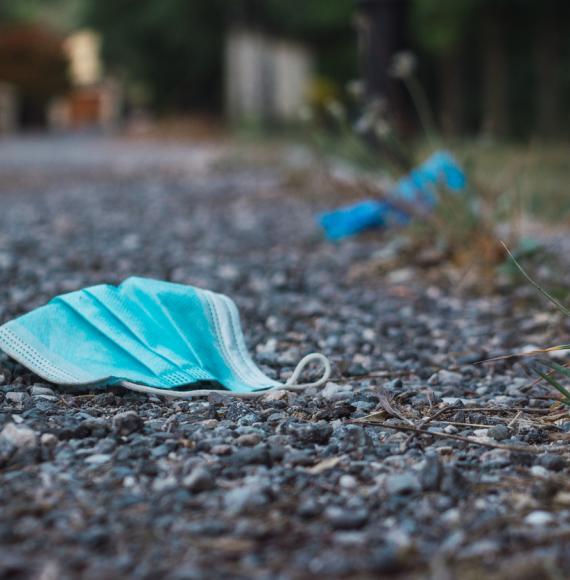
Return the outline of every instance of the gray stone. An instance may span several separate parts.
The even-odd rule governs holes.
[[[333,430],[331,425],[325,421],[320,421],[316,423],[293,423],[289,425],[289,430],[298,442],[305,443],[325,444],[329,439]]]
[[[7,392],[5,396],[5,401],[19,408],[21,408],[25,405],[27,400],[29,399],[29,395],[27,393],[18,391],[14,391],[10,392]]]
[[[0,433],[0,439],[12,444],[15,448],[22,449],[32,449],[36,447],[38,443],[38,438],[36,432],[29,427],[23,424],[17,425],[13,423],[8,423],[2,430]]]
[[[326,386],[320,391],[319,396],[325,399],[330,400],[336,400],[336,398],[339,394],[343,394],[352,391],[351,385],[342,384],[338,384],[333,382],[328,382]]]
[[[112,455],[108,454],[94,454],[85,458],[85,462],[94,465],[100,465],[108,462],[112,460]]]
[[[395,546],[388,545],[379,548],[375,550],[370,559],[368,565],[371,571],[382,575],[389,574],[389,575],[396,574],[402,571],[405,566],[403,559]]]
[[[385,485],[386,492],[390,495],[412,495],[421,491],[421,483],[417,476],[411,473],[404,473],[402,474],[391,475],[386,478]]]
[[[236,466],[257,465],[263,465],[270,466],[272,462],[271,456],[266,445],[265,444],[261,444],[254,447],[246,447],[238,449],[237,451],[228,457],[228,463]]]
[[[224,505],[226,510],[229,515],[237,515],[258,509],[266,505],[268,501],[264,488],[258,485],[253,484],[249,484],[234,489],[226,493],[224,497]]]
[[[497,425],[487,430],[487,435],[495,440],[500,441],[510,438],[510,432],[508,428],[504,425]]]
[[[424,465],[419,474],[421,484],[424,491],[436,491],[439,489],[443,473],[443,467],[439,455],[434,453],[430,453],[425,455]]]
[[[245,424],[252,424],[260,420],[258,415],[244,403],[238,400],[231,400],[227,406],[225,417],[229,421],[235,422],[243,420]]]
[[[50,388],[46,386],[37,384],[31,386],[30,393],[33,396],[53,396],[55,395],[54,391]]]
[[[124,436],[129,435],[139,430],[143,427],[144,423],[140,416],[135,411],[127,411],[118,414],[113,417],[112,426],[113,424],[113,431],[118,434]]]
[[[261,442],[262,439],[260,435],[256,433],[252,433],[250,434],[246,434],[242,435],[236,439],[236,444],[242,446],[254,446]]]
[[[54,435],[51,433],[43,433],[41,436],[40,441],[42,446],[48,448],[53,449],[51,448],[57,447],[56,446],[58,442],[58,438]]]
[[[199,493],[213,489],[215,482],[212,473],[206,467],[200,466],[196,466],[189,475],[184,478],[183,483],[185,488],[194,493]]]
[[[547,454],[540,456],[538,460],[539,465],[549,470],[557,472],[561,471],[565,468],[567,464],[565,459],[560,455],[551,453],[547,453]]]
[[[363,509],[350,510],[334,506],[332,506],[326,509],[325,514],[327,519],[335,529],[357,529],[363,527],[367,522],[369,515],[367,510]]]
[[[553,522],[554,518],[553,514],[545,511],[538,510],[530,513],[526,516],[524,521],[528,524],[535,527],[544,527],[549,525]]]

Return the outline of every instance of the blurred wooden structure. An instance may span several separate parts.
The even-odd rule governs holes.
[[[81,30],[68,37],[63,45],[69,64],[69,72],[72,88],[66,95],[52,103],[50,114],[50,124],[52,128],[62,131],[69,130],[100,130],[108,132],[117,129],[120,123],[122,111],[122,93],[119,83],[105,76],[100,55],[101,40],[97,34],[89,30]]]
[[[17,127],[17,94],[13,86],[9,84],[0,82],[0,135],[3,135],[13,133]]]
[[[395,78],[391,71],[395,55],[409,48],[407,34],[409,15],[409,0],[358,0],[356,18],[356,24],[358,32],[361,69],[365,84],[366,95],[369,100],[379,99],[385,102],[391,116],[395,123],[402,129],[410,115],[410,107],[406,106],[407,100],[399,79]]]
[[[49,125],[51,129],[58,131],[81,131],[90,130],[108,132],[113,132],[119,128],[122,116],[122,92],[119,84],[110,79],[89,87],[75,87],[64,96],[51,102],[49,114]]]
[[[240,120],[268,122],[275,121],[287,121],[295,118],[306,100],[307,90],[312,74],[312,60],[310,51],[301,43],[272,37],[250,29],[237,28],[230,31],[227,36],[225,64],[226,110],[231,120]]]

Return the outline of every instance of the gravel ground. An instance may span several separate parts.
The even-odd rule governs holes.
[[[489,298],[469,298],[426,283],[416,271],[403,267],[385,276],[352,276],[354,268],[372,258],[384,242],[369,237],[334,246],[322,242],[312,223],[313,208],[299,196],[284,195],[280,173],[271,167],[221,169],[216,148],[128,144],[120,141],[32,139],[0,142],[0,323],[40,305],[56,294],[103,282],[117,283],[132,274],[203,286],[232,296],[241,310],[246,337],[256,359],[268,374],[285,380],[300,357],[313,350],[324,352],[334,363],[334,377],[324,390],[295,394],[277,391],[255,401],[239,401],[220,395],[189,403],[119,391],[72,392],[46,383],[5,357],[0,357],[0,578],[166,578],[170,579],[351,577],[448,578],[566,578],[570,572],[570,497],[568,441],[570,419],[553,416],[542,388],[525,389],[530,382],[511,361],[475,366],[476,361],[528,345],[561,342],[569,329],[558,315],[529,301],[526,289]],[[433,435],[397,430],[390,427],[419,428]]]

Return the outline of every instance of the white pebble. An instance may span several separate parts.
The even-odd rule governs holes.
[[[551,513],[544,511],[538,510],[532,512],[525,517],[525,523],[534,526],[545,526],[552,522],[554,518]]]
[[[0,439],[8,442],[18,448],[34,448],[37,444],[37,435],[32,429],[24,425],[16,425],[13,423],[8,423],[0,433]]]

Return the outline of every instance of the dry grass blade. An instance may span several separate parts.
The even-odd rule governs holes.
[[[481,412],[502,413],[506,413],[522,411],[526,413],[542,414],[547,415],[550,411],[547,409],[534,408],[520,407],[467,407],[463,409],[470,412]]]
[[[494,362],[502,360],[507,360],[513,358],[519,358],[534,357],[543,354],[548,354],[548,353],[566,350],[570,350],[570,345],[558,345],[553,347],[548,347],[548,348],[509,354],[495,357],[474,363],[475,364],[481,364],[490,362]]]
[[[567,316],[570,316],[570,310],[567,308],[548,292],[530,276],[514,256],[505,243],[501,241],[501,243],[511,259],[514,264],[524,277],[546,298],[560,311]]]
[[[541,358],[532,362],[529,365],[533,372],[562,395],[560,402],[566,406],[570,406],[570,391],[555,378],[556,374],[566,377],[570,377],[570,370],[565,366],[556,363],[547,359]],[[505,250],[516,267],[529,282],[561,312],[566,316],[570,316],[570,310],[549,293],[537,282],[530,276],[517,260],[504,242],[501,242]],[[516,358],[534,358],[538,356],[559,351],[570,350],[570,344],[564,344],[542,349],[536,349],[531,351],[500,356],[481,362],[491,362]],[[545,373],[540,367],[541,365],[549,370]]]
[[[418,423],[417,428],[420,429],[424,427],[429,423],[433,421],[437,421],[438,416],[439,417],[451,409],[455,408],[455,405],[446,405],[441,408],[427,417],[423,419]],[[411,433],[405,443],[405,447],[410,443],[417,434],[418,433]]]
[[[448,411],[452,410],[457,409],[457,405],[446,405],[434,413],[430,416],[424,419],[418,424],[418,428],[422,428],[427,424],[435,420],[443,414]]]

